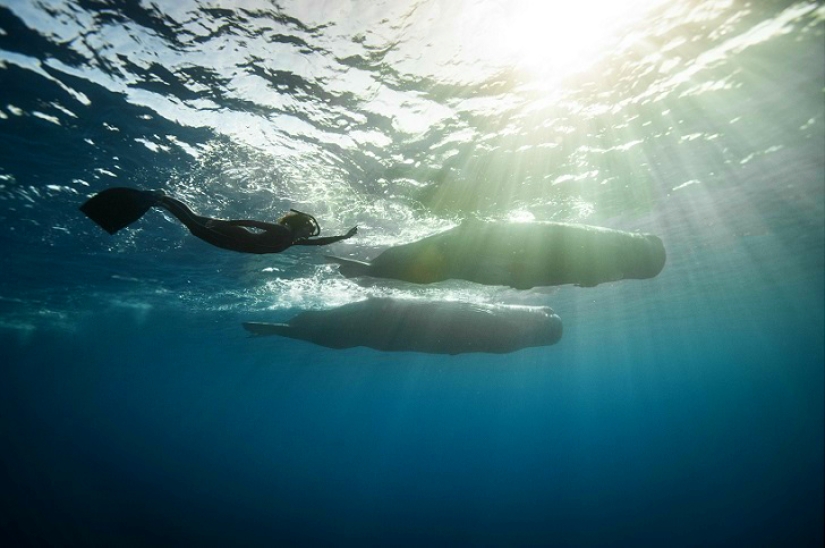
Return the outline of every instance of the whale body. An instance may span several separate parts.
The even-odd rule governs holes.
[[[340,273],[346,277],[366,276],[401,280],[422,285],[452,279],[461,279],[481,284],[509,286],[518,289],[569,284],[592,287],[602,283],[626,279],[643,279],[655,277],[664,267],[666,256],[662,240],[655,235],[634,233],[592,226],[552,222],[534,222],[524,223],[468,221],[458,226],[415,242],[388,248],[370,262],[327,256],[328,260],[338,264]]]
[[[371,298],[329,310],[304,311],[285,323],[244,322],[243,327],[254,335],[276,335],[308,341],[326,347],[339,349],[363,346],[382,351],[406,351],[436,354],[487,353],[502,354],[528,347],[545,346],[557,343],[562,335],[562,322],[550,307],[479,304],[445,301],[431,301],[412,299]]]

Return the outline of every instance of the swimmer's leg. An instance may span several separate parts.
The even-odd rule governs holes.
[[[114,234],[141,218],[152,206],[156,205],[162,194],[156,191],[148,191],[119,187],[105,190],[97,194],[84,203],[80,208],[81,211],[110,234]]]
[[[181,201],[171,197],[164,195],[160,191],[155,191],[156,199],[155,205],[164,208],[186,226],[190,231],[197,232],[208,227],[207,223],[212,219],[197,214]]]

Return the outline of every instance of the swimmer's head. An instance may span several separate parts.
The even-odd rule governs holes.
[[[295,240],[304,239],[320,235],[320,227],[316,219],[311,215],[292,209],[288,213],[281,217],[278,222],[290,229]]]

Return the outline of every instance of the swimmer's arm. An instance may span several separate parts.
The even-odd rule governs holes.
[[[294,242],[293,245],[314,246],[327,245],[346,239],[350,238],[357,233],[357,227],[353,227],[344,235],[310,239],[299,240]]]

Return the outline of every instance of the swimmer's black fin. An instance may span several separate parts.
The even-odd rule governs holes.
[[[334,263],[339,265],[339,272],[345,277],[349,278],[363,276],[368,276],[371,268],[371,263],[338,257],[329,255],[324,255],[328,262]]]
[[[284,323],[249,322],[243,322],[242,325],[247,331],[254,335],[277,335],[290,336],[286,333],[291,329],[289,325]]]
[[[107,189],[97,194],[84,203],[80,208],[82,212],[110,234],[114,234],[139,219],[157,202],[158,196],[156,192],[119,187]]]

